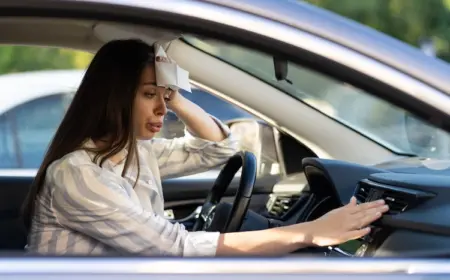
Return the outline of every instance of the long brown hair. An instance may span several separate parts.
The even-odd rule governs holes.
[[[128,152],[122,177],[125,173],[134,157],[137,161],[136,138],[133,122],[133,105],[142,72],[146,66],[154,64],[154,48],[139,40],[129,39],[111,41],[106,44],[97,52],[89,66],[77,91],[65,115],[50,144],[42,163],[32,184],[22,209],[23,218],[26,228],[30,228],[37,197],[41,190],[45,180],[46,172],[50,164],[69,153],[79,149],[85,149],[95,153],[94,161],[101,166],[109,158],[126,148]],[[83,144],[87,139],[100,140],[106,137],[109,138],[105,146],[100,148],[83,148]],[[139,162],[138,165],[138,177],[139,175]]]

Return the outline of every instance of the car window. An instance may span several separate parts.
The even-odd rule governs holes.
[[[195,88],[191,92],[179,91],[182,95],[205,110],[209,114],[225,123],[228,123],[236,119],[254,120],[254,122],[250,122],[250,126],[254,128],[254,137],[249,141],[248,137],[240,139],[240,149],[250,151],[255,153],[259,162],[258,167],[258,177],[269,175],[279,175],[280,171],[279,162],[276,153],[275,141],[273,137],[273,132],[270,126],[264,125],[259,127],[256,121],[262,121],[244,110],[205,91]],[[185,125],[173,112],[169,112],[165,117],[163,130],[156,136],[171,139],[177,137],[181,137],[185,135]],[[248,126],[246,130],[242,135],[249,135],[250,132]],[[254,148],[259,147],[259,149]]]
[[[1,168],[24,168],[31,169],[38,168],[42,160],[48,145],[64,115],[66,107],[64,94],[54,94],[29,101],[13,108],[4,113],[0,117],[0,127],[2,134],[0,141],[0,151],[2,158],[0,165]]]
[[[252,120],[240,120],[230,125],[230,129],[239,142],[239,146],[240,150],[252,152],[255,156],[258,162],[257,175],[259,177],[278,175],[281,175],[280,164],[280,159],[277,152],[274,131],[272,127],[267,124],[260,121]]]
[[[214,40],[201,40],[191,36],[184,36],[185,41],[193,46],[219,58],[224,61],[240,69],[285,92],[327,115],[337,121],[347,126],[398,154],[412,154],[424,157],[441,158],[450,158],[450,138],[449,134],[415,117],[405,110],[374,96],[367,92],[308,68],[289,62],[287,81],[278,81],[275,76],[272,56],[245,48]]]
[[[183,96],[199,106],[209,114],[224,122],[230,121],[234,119],[247,118],[256,119],[253,116],[242,109],[207,92],[194,87],[191,92],[189,92],[182,90],[180,92]],[[163,130],[156,136],[171,139],[177,137],[181,137],[185,135],[185,126],[177,116],[173,112],[169,111],[165,118]]]
[[[15,128],[14,122],[10,120],[8,115],[2,115],[0,118],[0,168],[14,168],[18,167],[18,161],[16,153],[16,148],[15,144],[18,142],[14,138],[14,126]]]

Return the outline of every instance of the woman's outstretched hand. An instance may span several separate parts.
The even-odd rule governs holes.
[[[389,208],[385,203],[384,200],[380,200],[361,204],[357,204],[356,200],[353,196],[350,202],[345,206],[332,210],[318,219],[311,222],[310,241],[317,246],[328,246],[340,244],[350,240],[359,238],[369,233],[370,229],[369,225],[381,217],[383,213],[387,212]]]
[[[349,204],[331,211],[316,220],[309,222],[257,231],[225,233],[220,235],[217,251],[216,255],[284,255],[302,248],[310,246],[328,246],[335,245],[364,236],[370,232],[368,225],[381,217],[384,212],[388,211],[388,207],[383,200],[358,205],[354,196]]]

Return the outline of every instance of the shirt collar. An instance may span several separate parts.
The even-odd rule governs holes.
[[[125,159],[128,154],[128,150],[125,148],[123,151],[123,156],[124,156],[122,161],[118,163],[113,163],[111,160],[107,159],[104,164],[111,168],[113,168],[119,165],[123,164],[123,163]],[[89,139],[86,140],[82,145],[83,148],[96,148],[96,146],[93,140],[89,138]],[[96,154],[93,152],[86,150],[86,152],[91,160],[93,162]]]

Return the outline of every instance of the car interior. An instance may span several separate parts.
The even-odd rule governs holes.
[[[360,203],[382,198],[390,205],[390,212],[374,224],[369,236],[337,246],[322,248],[306,248],[295,253],[319,256],[344,257],[448,256],[450,252],[450,224],[443,218],[449,210],[446,169],[429,168],[421,164],[425,159],[406,157],[376,142],[325,114],[310,104],[301,101],[245,71],[197,48],[184,39],[181,31],[177,31],[115,22],[57,18],[7,17],[0,19],[0,43],[12,45],[20,44],[72,48],[93,53],[107,41],[122,38],[140,38],[147,42],[166,41],[167,54],[189,71],[192,84],[247,111],[258,119],[237,119],[229,122],[230,129],[240,137],[242,151],[215,172],[162,180],[167,210],[173,213],[172,222],[182,222],[189,230],[233,231],[254,230],[310,221],[337,207],[346,204],[354,194]],[[27,242],[20,215],[20,208],[34,176],[4,170],[0,177],[0,250],[22,251]],[[283,77],[283,61],[274,60],[274,77]],[[284,104],[282,109],[273,104]]]

